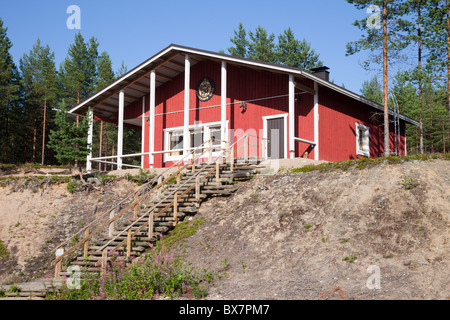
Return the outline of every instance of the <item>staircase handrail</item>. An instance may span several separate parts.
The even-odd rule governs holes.
[[[182,188],[189,182],[193,179],[196,178],[208,168],[204,168],[198,171],[187,180],[175,190],[168,194],[165,198],[161,200],[118,234],[107,242],[106,244],[96,250],[98,253],[106,249],[111,243],[117,240],[121,236],[125,233],[129,231],[132,227],[143,219],[148,215],[150,216],[154,210],[162,203],[170,197],[175,195]],[[222,158],[222,165],[227,159],[226,153],[230,150],[234,152],[234,146],[243,139],[249,136],[248,133],[240,138],[230,146],[222,150],[220,154],[216,156],[213,162],[216,162],[216,166],[218,163],[220,158]],[[174,205],[176,200],[175,200],[170,203],[156,215],[153,212],[153,219],[158,217]],[[150,218],[149,221],[136,230],[131,236],[132,239],[136,234],[140,232],[150,224]],[[178,200],[182,198],[196,186],[192,185],[179,196],[177,196]],[[203,176],[199,182],[203,181],[207,177],[217,170],[216,168],[213,168]],[[125,239],[112,250],[115,251],[124,245],[130,239]],[[218,149],[214,147],[209,147],[208,150],[213,149]]]
[[[142,186],[137,190],[132,192],[112,208],[106,211],[93,221],[81,229],[71,237],[52,250],[52,254],[54,252],[68,243],[77,236],[81,234],[89,228],[97,223],[108,214],[109,214],[126,202],[133,198],[136,194],[146,189],[149,185],[151,186],[158,181],[160,177],[164,177],[164,174],[176,166],[178,166],[186,160],[186,158],[191,156],[196,150],[203,149],[205,150],[196,156],[193,157],[192,161],[194,164],[196,160],[205,154],[208,148],[203,146],[211,141],[209,140],[198,147],[194,148],[191,152],[162,172],[156,176],[149,182]],[[132,202],[113,217],[105,223],[96,228],[92,233],[85,237],[67,251],[53,260],[51,265],[55,265],[57,263],[91,238],[106,226],[113,222],[126,212],[138,204],[152,193],[160,188],[164,185],[171,179],[176,176],[189,166],[189,162],[166,178],[160,183],[145,194]]]

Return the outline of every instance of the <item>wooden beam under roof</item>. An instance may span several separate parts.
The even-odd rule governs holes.
[[[178,74],[182,73],[181,72],[181,71],[171,68],[165,65],[162,65],[161,68],[164,68],[172,72],[174,72]]]
[[[164,75],[160,73],[156,73],[157,78],[158,77],[162,77],[161,78],[171,81],[169,80],[173,80],[174,79],[169,76]],[[150,79],[149,77],[148,79]]]
[[[150,70],[146,70],[147,71],[142,70],[142,74],[135,79],[131,81],[121,81],[125,83],[126,84],[118,86],[118,88],[114,90],[114,92],[101,99],[96,103],[93,104],[97,105],[100,104],[105,101],[109,99],[116,94],[127,87],[128,86],[136,83],[152,70],[157,68],[163,64],[169,61],[175,57],[179,54],[177,51],[176,53],[172,53],[167,59],[165,59],[161,62],[149,67]]]
[[[141,94],[145,94],[148,93],[134,88],[131,88],[130,86],[125,89],[127,90],[131,90]],[[132,84],[135,85],[137,84]]]
[[[315,95],[316,93],[317,92],[313,89],[309,87],[299,83],[295,82],[294,83],[295,87],[298,89],[311,94],[311,95]]]

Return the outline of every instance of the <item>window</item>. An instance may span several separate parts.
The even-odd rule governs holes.
[[[190,130],[190,147],[193,148],[199,147],[203,144],[204,134],[203,128],[199,129]],[[195,151],[197,152],[195,153],[201,153],[204,151],[200,149],[199,149]]]
[[[169,150],[182,150],[183,148],[183,131],[172,131],[174,132],[169,132]],[[177,151],[170,154],[172,156],[178,156],[182,154],[182,152],[181,151]]]
[[[210,139],[215,139],[212,144],[214,146],[220,146],[221,144],[221,127],[210,127]]]
[[[363,125],[356,123],[356,141],[357,155],[361,155],[363,156],[370,157],[370,153],[369,134],[369,128]]]
[[[184,141],[188,138],[188,146],[193,149],[201,146],[204,142],[210,140],[213,136],[216,140],[211,144],[217,149],[213,150],[214,156],[219,154],[220,150],[222,135],[220,122],[212,122],[214,123],[196,124],[189,127],[189,136],[184,137],[184,127],[169,128],[164,130],[164,145],[165,151],[172,151],[169,153],[165,153],[163,160],[164,162],[171,161],[179,161],[183,156]],[[196,150],[196,154],[201,154],[204,150],[200,149]],[[201,158],[207,158],[209,154],[205,154]],[[209,145],[205,145],[206,148]]]

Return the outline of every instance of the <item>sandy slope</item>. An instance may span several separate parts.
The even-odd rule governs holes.
[[[322,173],[316,172],[267,176],[258,176],[251,181],[241,185],[237,193],[226,199],[217,198],[202,206],[201,212],[195,219],[204,217],[204,223],[197,233],[186,241],[179,250],[194,267],[212,269],[220,278],[210,290],[212,299],[450,299],[449,268],[450,247],[449,239],[450,205],[450,162],[438,161],[414,162],[362,170],[337,171]],[[420,184],[416,187],[407,191],[401,184],[405,178],[412,178]],[[372,276],[380,270],[380,288],[368,289],[376,284]],[[342,259],[353,256],[357,258],[352,262]]]

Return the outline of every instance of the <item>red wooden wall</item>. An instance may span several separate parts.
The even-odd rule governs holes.
[[[229,125],[230,135],[234,135],[235,141],[245,133],[263,136],[263,117],[268,116],[285,114],[289,113],[288,88],[289,75],[235,66],[228,63],[227,72],[227,118]],[[383,151],[383,129],[380,123],[370,118],[374,112],[381,112],[325,87],[319,87],[319,143],[321,160],[338,161],[356,158],[356,146],[355,123],[360,123],[370,128],[370,157],[378,157]],[[206,123],[220,122],[221,84],[221,66],[219,62],[205,61],[197,64],[191,68],[190,91],[190,109],[196,109],[189,112],[190,126],[197,122]],[[164,147],[163,129],[184,126],[184,72],[177,77],[156,89],[155,130],[155,151],[162,151]],[[314,141],[314,96],[305,92],[295,104],[296,137]],[[195,89],[197,84],[204,76],[213,80],[215,84],[215,94],[208,102],[201,102],[196,98]],[[125,119],[140,118],[142,111],[142,99],[125,107]],[[304,143],[296,142],[296,156],[301,157],[305,151],[309,151],[309,158],[314,159],[314,150]],[[148,152],[149,128],[146,121],[144,140],[144,152]],[[155,160],[155,167],[168,166],[172,163],[163,164],[163,155],[156,155]],[[303,80],[296,78],[295,81],[312,88],[314,87],[312,80]],[[149,117],[149,95],[145,99],[145,116]],[[240,107],[244,100],[247,104],[247,111],[243,113]],[[258,149],[250,148],[250,155],[256,155]],[[404,136],[402,136],[401,149],[404,153]],[[289,128],[287,128],[286,142],[289,143]],[[145,159],[145,166],[148,167],[148,155]],[[200,110],[196,108],[213,107]],[[395,136],[391,133],[392,143]],[[404,134],[404,122],[401,130]]]

